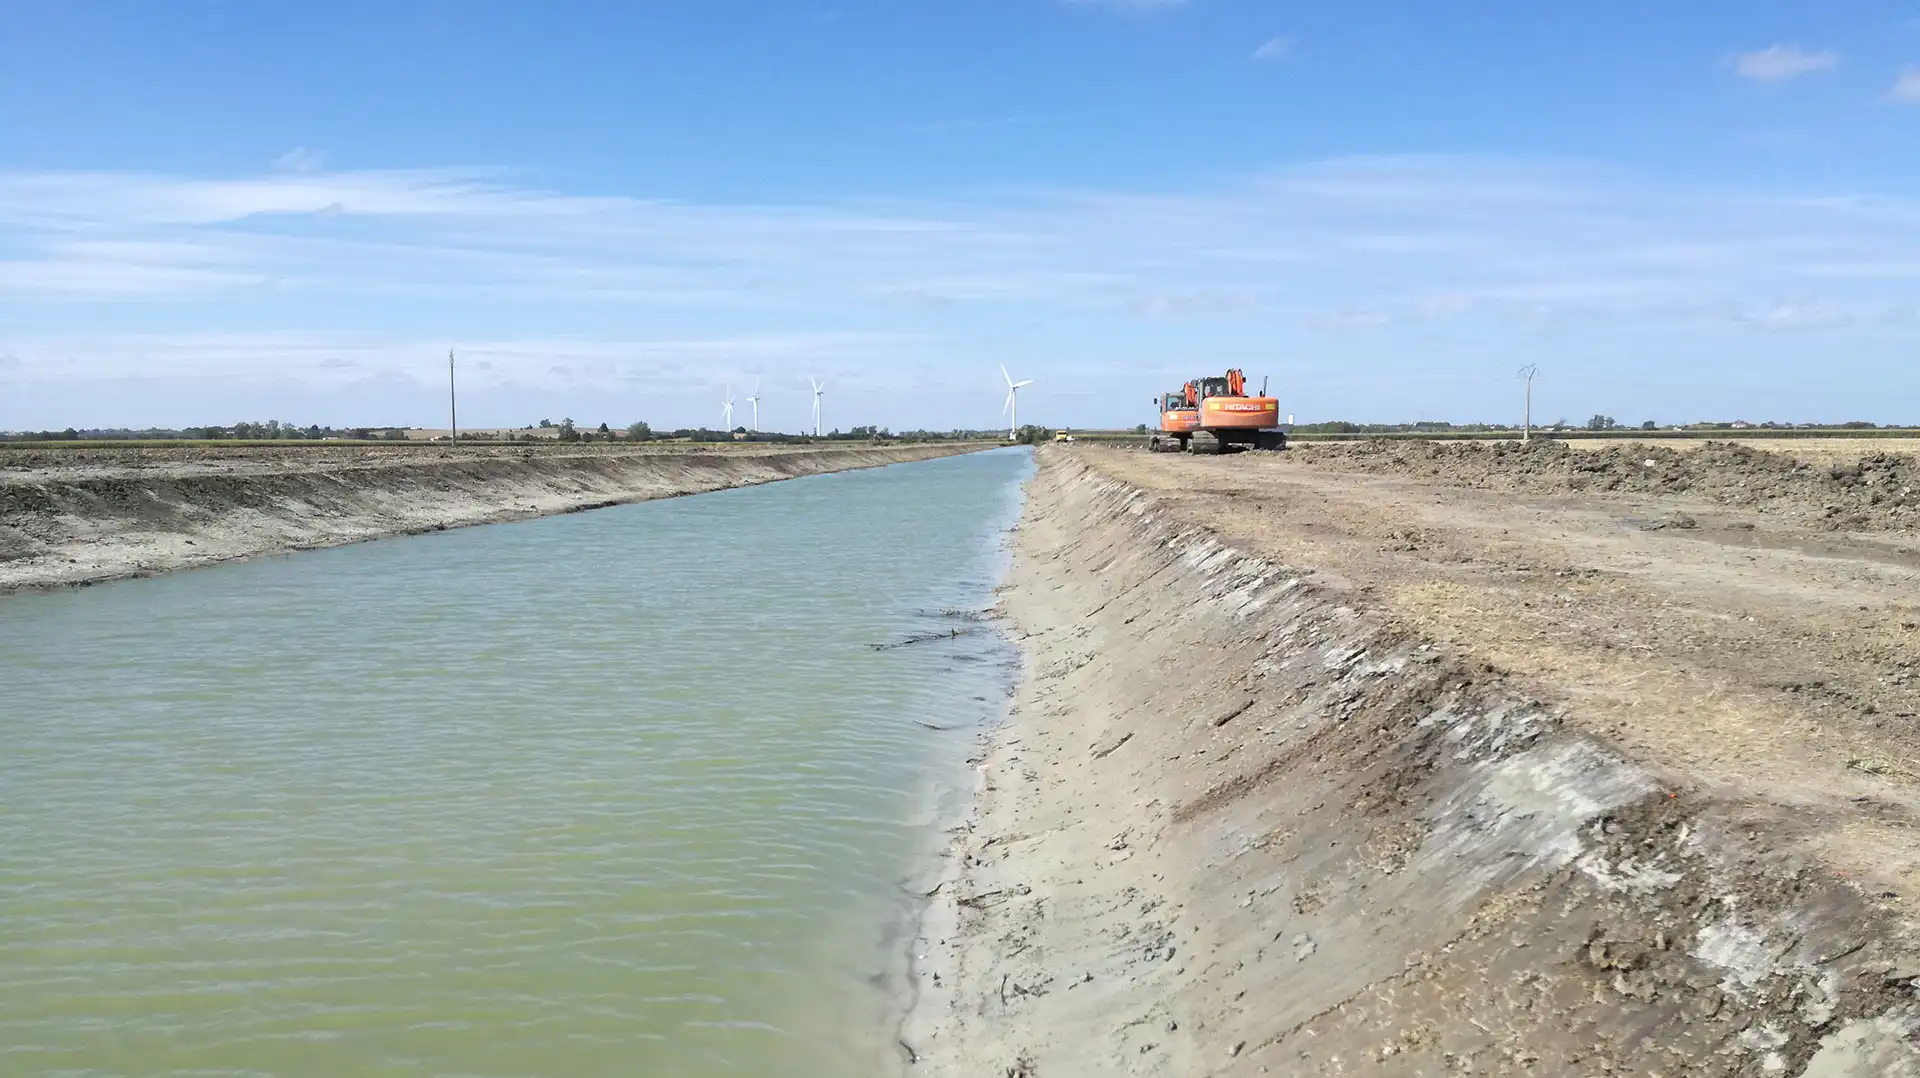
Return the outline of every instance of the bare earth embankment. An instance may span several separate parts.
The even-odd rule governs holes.
[[[917,1074],[1026,1077],[1074,1075],[1803,1075],[1819,1078],[1920,1075],[1920,933],[1920,540],[1912,457],[1799,460],[1736,449],[1398,444],[1315,446],[1283,455],[1197,458],[1088,447],[1043,450],[1003,604],[1029,664],[1010,717],[981,754],[979,800],[955,838],[914,953],[920,997],[902,1032]]]
[[[538,516],[951,455],[983,447],[956,443],[865,447],[461,447],[69,450],[0,452],[0,590],[78,584],[176,569],[265,553],[330,546],[381,537]]]

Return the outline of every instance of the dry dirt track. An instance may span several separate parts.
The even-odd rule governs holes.
[[[1914,732],[1920,646],[1920,536],[1904,525],[1906,461],[1814,470],[1702,448],[1703,474],[1670,460],[1599,472],[1554,456],[1512,463],[1512,451],[1348,446],[1269,456],[1194,458],[1086,446],[1042,449],[1003,605],[1028,660],[1010,715],[979,757],[980,797],[954,838],[914,949],[919,1001],[901,1030],[910,1074],[1055,1078],[1083,1075],[1228,1076],[1655,1075],[1664,1078],[1920,1078],[1920,779]],[[1841,513],[1870,527],[1857,535],[1835,527]]]
[[[1920,529],[1848,533],[1829,531],[1817,514],[1758,513],[1696,496],[1472,489],[1375,461],[1367,474],[1351,469],[1356,452],[1307,447],[1283,456],[1199,458],[1094,451],[1088,463],[1163,499],[1169,509],[1254,552],[1351,582],[1370,605],[1465,657],[1537,681],[1545,693],[1570,697],[1577,721],[1619,743],[1636,757],[1793,812],[1792,829],[1839,868],[1872,880],[1920,910]],[[1710,491],[1744,479],[1724,471],[1695,486]]]

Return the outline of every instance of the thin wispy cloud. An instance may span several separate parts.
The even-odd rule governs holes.
[[[1906,67],[1897,77],[1888,94],[1889,100],[1901,103],[1920,104],[1920,65]]]
[[[1278,59],[1288,54],[1293,49],[1293,43],[1291,39],[1286,37],[1275,37],[1267,40],[1254,50],[1252,58],[1257,61],[1266,61]]]
[[[1367,329],[1386,325],[1391,320],[1389,315],[1382,310],[1356,309],[1338,309],[1313,312],[1303,317],[1303,322],[1310,328],[1332,331]]]
[[[1794,44],[1776,44],[1769,47],[1736,55],[1732,60],[1732,66],[1741,77],[1760,82],[1782,82],[1813,73],[1834,70],[1841,62],[1839,54],[1829,49],[1810,50]]]
[[[8,383],[40,385],[41,398],[98,399],[105,385],[163,376],[183,401],[258,383],[345,393],[413,385],[429,403],[449,344],[457,345],[476,386],[510,406],[568,369],[567,385],[598,400],[653,400],[641,414],[663,423],[702,422],[704,413],[678,415],[687,379],[803,381],[810,371],[881,396],[996,355],[1123,379],[1154,367],[1156,346],[1196,368],[1241,362],[1240,341],[1385,335],[1471,325],[1483,354],[1500,359],[1540,325],[1585,325],[1600,331],[1885,334],[1920,337],[1912,286],[1920,277],[1920,200],[1760,196],[1662,186],[1607,168],[1505,157],[1346,158],[1291,166],[1187,191],[1057,190],[932,199],[768,204],[695,203],[541,190],[500,171],[468,169],[309,173],[214,179],[127,173],[0,172],[0,354],[14,357]],[[98,302],[115,302],[121,333],[99,335]],[[273,331],[234,335],[221,327],[265,322]]]
[[[891,333],[815,332],[719,335],[704,337],[581,337],[445,338],[359,331],[320,330],[265,333],[84,333],[22,337],[12,366],[82,381],[148,375],[193,381],[275,377],[295,378],[323,387],[384,375],[419,376],[431,381],[435,370],[441,372],[450,342],[460,357],[464,384],[480,388],[521,384],[561,365],[574,377],[604,386],[645,383],[662,392],[670,391],[718,360],[760,370],[798,363],[843,373],[850,364],[870,363],[913,343],[913,337]]]
[[[1647,189],[1603,170],[1511,160],[1441,157],[1350,159],[1287,167],[1226,186],[1183,194],[1065,191],[948,202],[767,205],[697,204],[545,192],[462,171],[341,173],[234,180],[196,180],[123,174],[0,174],[0,230],[14,256],[0,261],[0,298],[176,297],[181,302],[215,301],[270,286],[314,298],[372,293],[542,301],[558,296],[690,311],[718,305],[773,312],[807,308],[826,298],[849,303],[906,294],[952,302],[1032,302],[1132,306],[1207,277],[1228,283],[1216,292],[1245,295],[1264,277],[1275,290],[1337,270],[1371,272],[1376,261],[1409,273],[1498,274],[1635,260],[1741,275],[1804,272],[1798,255],[1815,246],[1859,262],[1893,253],[1915,238],[1912,207],[1841,200],[1764,200]]]
[[[325,161],[324,155],[319,152],[302,147],[296,147],[273,159],[270,166],[278,171],[298,173],[308,173],[320,171],[324,167]]]
[[[1255,293],[1245,293],[1202,291],[1187,291],[1153,295],[1133,302],[1129,306],[1139,313],[1150,317],[1161,318],[1188,315],[1225,315],[1255,312],[1267,308],[1272,300]]]

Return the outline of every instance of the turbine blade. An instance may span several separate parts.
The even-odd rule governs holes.
[[[1013,381],[1003,363],[1000,367],[1003,374],[1003,378],[1011,388]]]
[[[1011,388],[1016,390],[1033,384],[1033,380],[1025,380],[1012,384]]]

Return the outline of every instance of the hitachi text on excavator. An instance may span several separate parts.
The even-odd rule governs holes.
[[[1230,369],[1222,377],[1205,377],[1186,383],[1179,392],[1166,394],[1157,399],[1160,415],[1159,429],[1148,439],[1151,452],[1176,451],[1218,454],[1248,449],[1281,450],[1287,447],[1287,432],[1280,425],[1277,399],[1266,395],[1264,383],[1258,395],[1249,395],[1242,370]]]

